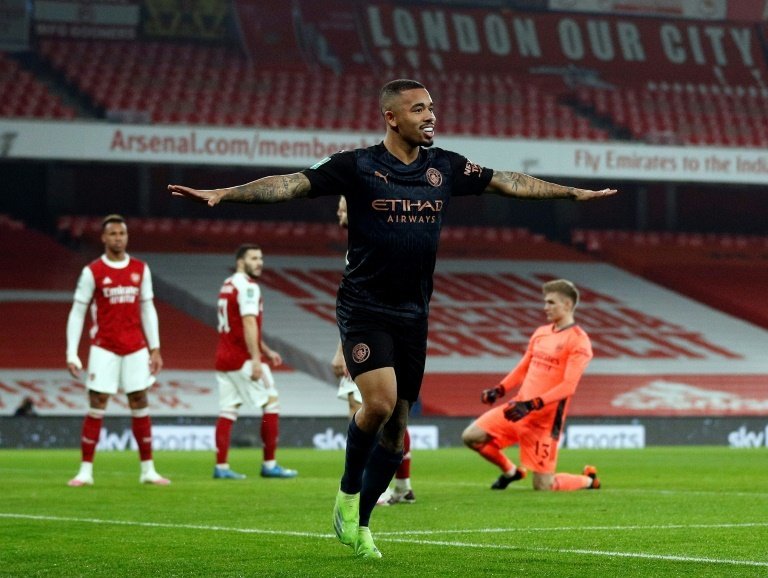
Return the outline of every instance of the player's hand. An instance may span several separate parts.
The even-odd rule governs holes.
[[[340,348],[339,348],[333,358],[331,364],[333,372],[336,378],[340,378],[348,374],[346,366],[343,355]]]
[[[158,348],[150,350],[150,374],[153,376],[157,375],[161,370],[163,366],[163,362],[162,357]]]
[[[506,391],[504,385],[497,385],[495,387],[483,390],[481,394],[481,402],[485,404],[492,405],[499,399],[505,395]]]
[[[262,365],[260,360],[258,361],[252,361],[251,374],[251,381],[258,381],[262,378],[263,374],[263,370]]]
[[[173,196],[180,196],[196,202],[205,203],[212,207],[219,203],[226,192],[224,189],[206,190],[200,190],[180,185],[169,184],[168,189]]]
[[[507,408],[504,411],[504,415],[506,419],[515,422],[520,420],[533,411],[541,409],[544,405],[540,396],[527,401],[510,401]]]
[[[607,188],[600,190],[574,189],[574,193],[573,200],[578,201],[585,201],[603,197],[613,195],[617,193],[617,189],[611,189]]]
[[[270,351],[266,353],[266,355],[272,367],[277,367],[282,366],[283,360],[280,354],[274,351]]]
[[[80,379],[82,368],[82,364],[80,360],[78,355],[67,355],[67,368],[71,376],[76,379]]]

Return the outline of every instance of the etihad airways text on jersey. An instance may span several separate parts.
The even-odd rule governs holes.
[[[414,212],[429,211],[434,213],[438,213],[442,210],[443,204],[443,200],[433,200],[389,199],[375,199],[371,204],[373,209],[378,211],[401,212]]]

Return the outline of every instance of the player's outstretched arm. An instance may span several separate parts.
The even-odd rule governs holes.
[[[592,190],[560,185],[542,180],[523,173],[508,171],[494,171],[494,174],[485,192],[512,197],[537,200],[538,199],[569,199],[577,201],[584,201],[614,195],[618,190],[608,188],[600,190]]]
[[[212,207],[221,202],[248,203],[257,203],[261,204],[281,202],[297,198],[307,197],[311,187],[310,183],[306,176],[300,173],[268,176],[245,184],[233,187],[208,190],[201,190],[179,185],[169,184],[168,189],[172,195],[186,198],[198,202],[207,204]]]

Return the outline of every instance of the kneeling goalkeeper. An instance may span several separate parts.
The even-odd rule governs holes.
[[[538,490],[568,491],[582,489],[598,489],[600,485],[595,466],[586,466],[581,474],[556,473],[559,437],[564,428],[567,411],[580,379],[593,356],[590,338],[576,323],[574,315],[579,299],[578,290],[572,282],[561,279],[543,283],[544,310],[549,323],[536,329],[530,340],[525,355],[513,370],[496,387],[482,391],[482,401],[490,405],[519,385],[519,389],[508,403],[488,410],[463,431],[462,440],[470,448],[498,467],[502,473],[490,488],[497,490],[505,490],[510,483],[525,478],[528,470],[533,471],[533,489]],[[517,466],[502,452],[503,448],[519,444],[521,465]]]

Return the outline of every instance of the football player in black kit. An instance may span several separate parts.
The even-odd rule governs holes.
[[[388,486],[402,458],[402,442],[410,408],[418,396],[424,371],[427,345],[427,322],[442,216],[452,196],[488,193],[517,198],[590,200],[615,194],[616,189],[589,190],[549,183],[521,173],[483,168],[457,153],[433,147],[436,118],[430,94],[420,82],[402,79],[389,82],[380,91],[380,108],[387,128],[383,142],[371,147],[339,152],[298,173],[269,176],[235,187],[205,190],[169,184],[170,193],[214,206],[220,202],[271,203],[301,198],[344,195],[348,204],[348,261],[337,295],[337,320],[348,370],[361,392],[363,404],[349,424],[344,470],[333,511],[333,526],[340,541],[362,558],[381,558],[369,529],[369,519],[379,496]]]

